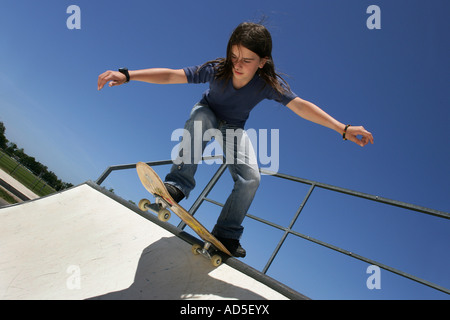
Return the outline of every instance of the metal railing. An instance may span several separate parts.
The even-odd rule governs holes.
[[[311,186],[308,191],[290,222],[288,228],[258,217],[248,213],[247,217],[275,228],[283,231],[283,235],[264,267],[262,273],[266,274],[284,243],[288,235],[293,235],[333,250],[351,257],[379,267],[383,269],[445,293],[450,294],[450,290],[446,288],[389,266],[370,259],[309,236],[298,232],[292,229],[311,195],[315,189],[320,188],[389,205],[406,209],[445,219],[450,219],[450,213],[427,208],[399,201],[347,189],[306,179],[261,169],[261,173]],[[226,169],[226,164],[222,163],[188,211],[193,216],[204,201],[223,207],[223,204],[207,197]],[[127,164],[108,167],[104,172],[95,182],[99,185],[114,171],[135,168],[137,164]],[[171,160],[147,162],[148,165],[155,166],[172,164]],[[202,160],[218,159],[221,156],[206,157]],[[178,228],[182,229],[186,226],[184,222],[180,222]]]

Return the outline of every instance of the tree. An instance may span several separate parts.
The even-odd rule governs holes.
[[[23,148],[18,149],[20,148],[13,142],[7,140],[5,134],[6,129],[3,123],[4,122],[0,122],[0,147],[5,150],[6,153],[20,162],[24,166],[34,173],[37,176],[41,177],[45,182],[56,190],[59,191],[69,187],[74,186],[72,184],[63,182],[59,179],[54,172],[48,170],[46,166],[37,161],[34,157],[28,156],[25,152]]]
[[[14,155],[14,153],[17,149],[18,147],[15,143],[11,142],[8,142],[7,144],[7,148],[5,149],[6,153],[10,155],[10,156]]]
[[[7,143],[9,142],[5,135],[6,128],[5,127],[3,123],[4,122],[0,122],[0,148],[1,148],[5,150],[7,147]]]

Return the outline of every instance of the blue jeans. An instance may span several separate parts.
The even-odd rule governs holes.
[[[191,114],[185,125],[185,129],[178,156],[175,160],[170,172],[164,181],[178,188],[188,197],[195,185],[194,175],[197,169],[197,165],[208,142],[203,140],[213,136],[219,142],[222,147],[228,168],[231,173],[234,183],[234,187],[223,208],[212,232],[215,236],[236,239],[240,239],[243,231],[242,223],[255,195],[260,183],[260,175],[256,155],[250,140],[245,131],[240,128],[228,124],[224,121],[220,121],[209,107],[197,103],[192,110]],[[200,147],[198,141],[202,141]],[[197,143],[193,142],[196,138]]]

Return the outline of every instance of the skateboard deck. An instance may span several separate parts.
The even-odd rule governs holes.
[[[210,246],[212,245],[214,249],[221,251],[227,255],[231,256],[230,252],[226,249],[221,242],[217,239],[196,219],[181,206],[172,199],[163,182],[155,171],[150,166],[140,161],[136,166],[137,172],[141,182],[148,192],[154,195],[156,203],[152,205],[148,199],[142,199],[139,203],[139,208],[144,211],[149,209],[157,214],[159,219],[166,222],[170,217],[170,212],[166,209],[170,209],[174,213],[193,230],[206,242],[203,248],[198,245],[194,245],[192,249],[194,254],[201,254],[211,259],[213,265],[219,265],[222,261],[219,255],[210,256]]]

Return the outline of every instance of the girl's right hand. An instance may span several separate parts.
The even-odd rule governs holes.
[[[120,72],[108,70],[100,75],[99,74],[98,81],[98,91],[99,89],[100,91],[109,80],[109,87],[115,86],[123,84],[126,80],[126,76]]]

